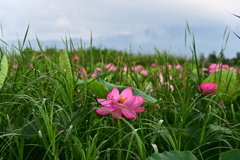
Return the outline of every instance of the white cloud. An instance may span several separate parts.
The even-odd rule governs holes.
[[[66,18],[57,18],[54,23],[54,27],[67,27],[71,25],[68,19]]]

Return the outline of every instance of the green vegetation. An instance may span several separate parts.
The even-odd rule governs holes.
[[[32,50],[30,41],[27,48],[22,47],[26,44],[26,35],[23,42],[19,41],[19,46],[10,48],[4,41],[0,49],[1,56],[0,89],[0,159],[7,160],[13,159],[22,160],[32,159],[37,160],[78,159],[87,160],[102,159],[107,160],[154,159],[164,156],[170,158],[176,156],[184,156],[195,159],[204,160],[212,160],[234,156],[239,154],[238,150],[240,143],[240,94],[240,90],[239,61],[230,64],[224,71],[221,66],[210,75],[208,67],[212,62],[198,57],[195,48],[194,36],[193,35],[192,57],[180,57],[156,50],[152,55],[136,54],[108,49],[101,49],[90,46],[90,48],[74,48],[71,39],[65,41],[66,48],[61,50],[54,48],[44,48],[39,44],[39,51]],[[112,118],[111,114],[107,115],[100,115],[95,112],[102,106],[96,100],[100,98],[106,99],[108,93],[115,87],[121,91],[128,87],[132,88],[134,95],[143,97],[145,101],[142,106],[146,110],[138,115],[136,119],[127,119],[126,117]],[[218,83],[219,88],[215,93],[207,95],[202,94],[197,86],[204,82],[211,82]],[[214,63],[224,63],[221,55]]]

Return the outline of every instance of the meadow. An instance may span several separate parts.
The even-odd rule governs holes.
[[[90,44],[90,48],[75,47],[71,39],[66,38],[64,42],[66,47],[62,49],[43,47],[39,41],[39,48],[35,50],[25,36],[23,41],[19,41],[18,46],[11,46],[3,41],[0,50],[1,55],[0,94],[0,160],[75,160],[116,160],[155,160],[159,159],[168,160],[237,160],[240,155],[240,77],[239,62],[234,67],[224,63],[220,52],[218,59],[215,63],[209,63],[205,60],[199,58],[196,52],[194,38],[189,31],[191,38],[192,57],[174,55],[156,49],[154,54],[149,55],[139,54],[133,54],[129,51],[119,51],[94,47]]]

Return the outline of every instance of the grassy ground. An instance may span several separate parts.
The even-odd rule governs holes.
[[[52,160],[63,159],[80,159],[84,160],[103,159],[109,160],[116,159],[138,159],[143,160],[157,152],[161,153],[165,151],[190,151],[200,160],[211,160],[218,159],[220,154],[226,151],[239,148],[240,143],[239,114],[240,104],[239,87],[239,66],[233,66],[237,71],[218,72],[221,76],[214,74],[210,77],[209,70],[203,70],[211,64],[199,60],[193,46],[193,57],[178,57],[157,50],[154,55],[134,55],[130,53],[92,47],[86,49],[73,47],[71,40],[66,42],[66,50],[59,50],[55,48],[43,48],[39,45],[40,51],[35,51],[31,47],[23,48],[23,42],[13,49],[6,48],[7,43],[1,46],[1,75],[3,75],[4,67],[8,67],[7,76],[0,77],[0,81],[5,78],[3,85],[1,85],[0,96],[0,159],[14,159],[23,160],[30,159],[39,160],[48,159]],[[113,87],[117,87],[121,91],[127,87],[131,87],[134,94],[142,97],[146,100],[142,106],[146,110],[138,115],[136,119],[128,119],[124,116],[117,119],[112,118],[111,114],[107,115],[98,115],[95,110],[102,106],[97,102],[98,98],[106,98]],[[206,80],[216,81],[221,89],[214,94],[205,95],[198,90],[198,86]],[[2,55],[8,55],[6,64]],[[220,79],[223,75],[228,77],[225,79]],[[213,75],[218,78],[213,79]]]

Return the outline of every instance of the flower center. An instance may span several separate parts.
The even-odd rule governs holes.
[[[123,104],[123,103],[126,99],[126,97],[122,97],[116,102],[122,104]]]

